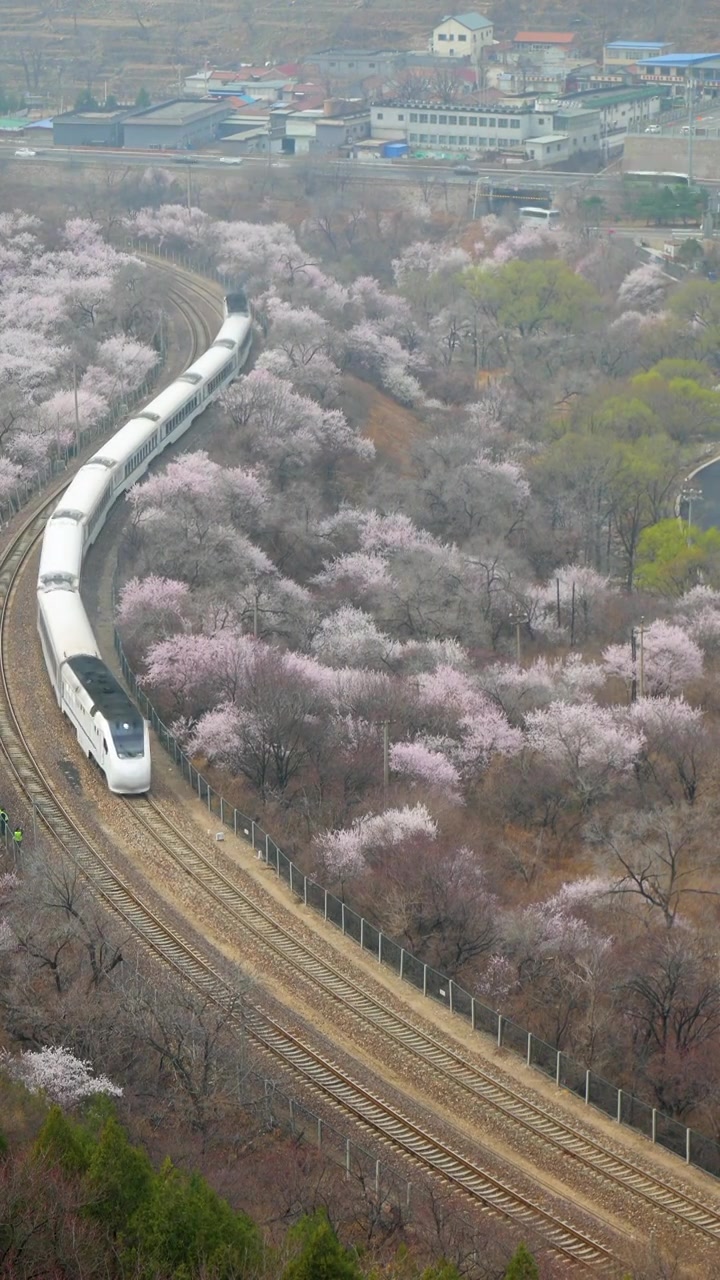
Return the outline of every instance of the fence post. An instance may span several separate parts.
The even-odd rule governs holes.
[[[561,1053],[558,1049],[556,1052],[556,1087],[560,1089],[561,1079]]]
[[[251,819],[251,841],[254,849],[255,847],[255,821]]]
[[[351,1164],[351,1145],[350,1140],[348,1137],[346,1140],[346,1178],[350,1178]]]
[[[360,945],[362,951],[364,948],[364,917],[361,917],[360,930]]]
[[[651,1140],[655,1145],[657,1137],[657,1111],[654,1107],[652,1110],[651,1127]]]
[[[324,889],[324,919],[327,923],[328,915],[328,893],[327,889]]]
[[[341,904],[341,922],[342,932],[344,936],[346,930],[345,919],[345,905],[344,900]]]
[[[401,980],[404,980],[404,960],[405,952],[404,948],[401,948],[400,957],[400,964],[399,975]]]
[[[269,865],[269,838],[266,832],[265,837],[265,860]]]
[[[197,783],[198,797],[201,798],[201,776],[198,771],[197,778]]]
[[[622,1123],[622,1089],[618,1089],[617,1094],[617,1115],[616,1117],[618,1125]]]
[[[319,1149],[322,1145],[322,1119],[318,1116],[317,1123],[317,1143]]]
[[[291,1132],[294,1136],[295,1131],[294,1114],[294,1101],[291,1097],[289,1100],[289,1104],[290,1122]]]
[[[380,1161],[376,1159],[375,1172],[375,1195],[379,1200],[380,1188]]]
[[[293,864],[290,860],[289,865],[289,885],[291,893],[293,892]]]
[[[528,1031],[527,1038],[526,1064],[529,1068],[532,1064],[532,1033]]]
[[[307,907],[308,903],[307,881],[307,877],[305,874],[304,878],[303,889],[303,896],[304,906]]]
[[[449,982],[449,1009],[452,1014],[454,1012],[453,991],[453,981],[452,978]]]
[[[503,1039],[503,1018],[501,1014],[498,1014],[497,1042],[497,1047],[502,1049]]]
[[[686,1129],[686,1145],[685,1160],[687,1164],[691,1164],[691,1130],[689,1126]]]
[[[586,1070],[585,1089],[585,1104],[589,1106],[590,1088],[590,1071],[589,1069]]]
[[[224,824],[225,819],[224,818],[224,803],[223,798],[224,797],[220,796],[220,818],[221,824]]]
[[[423,996],[427,996],[427,964],[423,964]]]
[[[210,814],[212,811],[212,789],[208,783],[207,790],[207,798],[208,810]]]
[[[380,930],[378,938],[378,963],[382,965],[382,940],[383,936]]]

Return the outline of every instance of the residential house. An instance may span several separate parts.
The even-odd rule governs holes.
[[[447,16],[433,29],[431,41],[432,54],[441,57],[460,57],[469,56],[473,62],[479,61],[485,48],[492,44],[494,30],[492,21],[479,13],[471,12],[452,16]]]
[[[521,31],[515,35],[512,43],[515,50],[522,53],[537,53],[551,50],[568,52],[575,51],[576,41],[575,33],[565,32]]]

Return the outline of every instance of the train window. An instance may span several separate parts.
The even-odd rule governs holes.
[[[106,754],[108,750],[108,749],[106,741],[104,737],[103,736],[102,742],[103,750]]]
[[[63,509],[56,511],[52,517],[52,520],[64,519],[73,521],[75,523],[80,523],[84,518],[84,512],[73,509]]]

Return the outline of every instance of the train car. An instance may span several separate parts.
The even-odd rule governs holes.
[[[103,662],[80,597],[82,562],[87,549],[100,532],[115,501],[144,474],[153,458],[187,431],[195,417],[231,382],[247,361],[252,343],[252,319],[246,297],[236,293],[225,300],[226,319],[212,345],[180,376],[128,422],[78,471],[45,528],[38,581],[38,626],[44,659],[60,707],[74,726],[81,747],[104,771],[110,790],[124,795],[148,791],[152,772],[147,724]]]

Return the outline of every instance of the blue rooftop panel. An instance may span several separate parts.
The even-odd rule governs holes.
[[[648,39],[646,40],[620,40],[607,43],[604,48],[612,49],[631,48],[629,49],[660,48],[668,48],[670,42],[666,42],[659,40]]]
[[[667,66],[671,65],[684,66],[689,66],[713,59],[720,59],[720,51],[701,53],[679,53],[662,55],[652,58],[639,61],[638,66]]]

